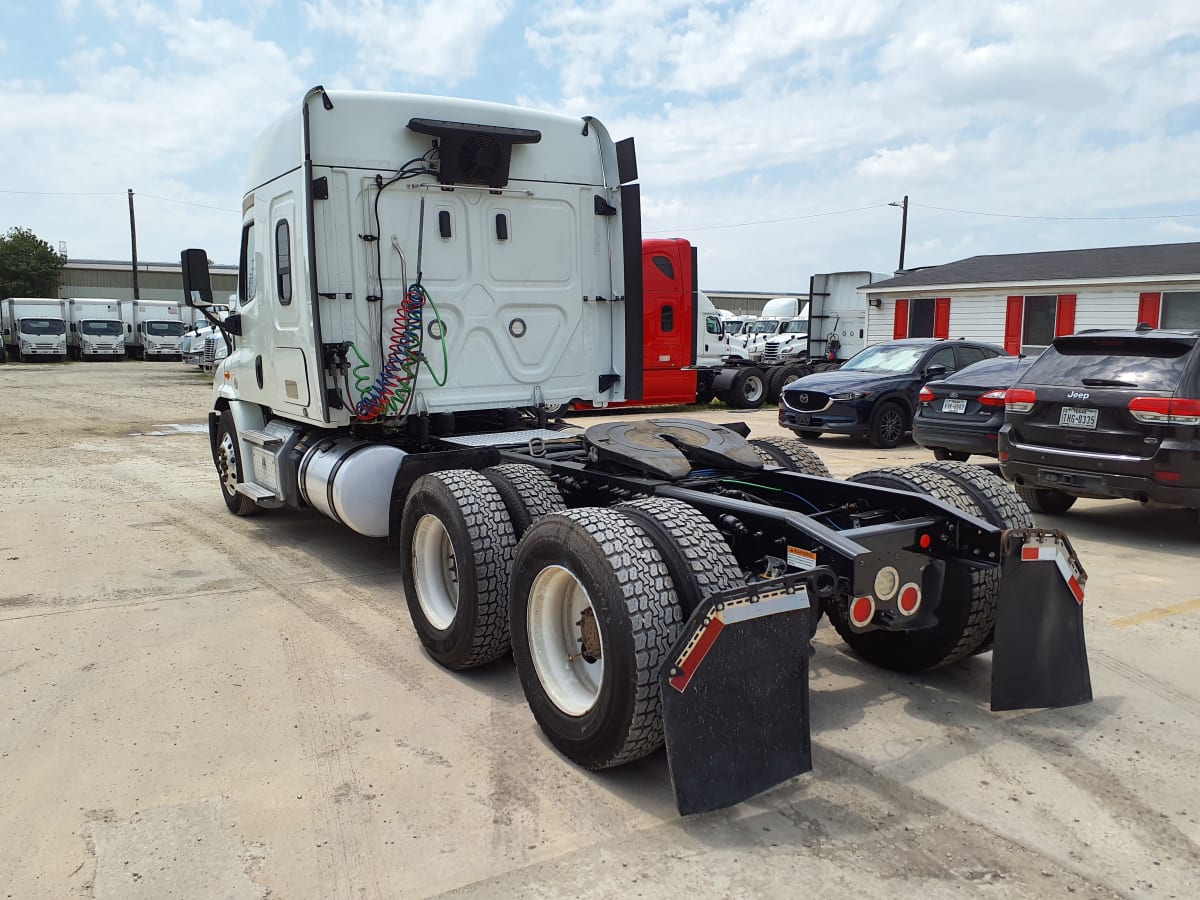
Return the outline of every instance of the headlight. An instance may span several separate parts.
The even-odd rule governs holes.
[[[829,395],[832,400],[840,401],[864,399],[869,398],[873,395],[874,391],[851,391]]]

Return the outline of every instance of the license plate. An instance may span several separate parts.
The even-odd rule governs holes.
[[[1060,426],[1075,427],[1092,429],[1096,427],[1098,419],[1098,409],[1063,407],[1060,413]]]
[[[809,414],[795,414],[794,418],[796,425],[809,425],[811,418]]]
[[[966,400],[960,399],[944,399],[941,411],[945,413],[964,413],[966,409],[967,404]]]

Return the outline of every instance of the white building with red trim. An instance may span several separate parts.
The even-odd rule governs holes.
[[[1131,328],[1141,322],[1164,328],[1200,329],[1200,243],[1168,244],[1031,253],[977,256],[940,266],[905,271],[892,278],[858,288],[868,299],[867,344],[898,338],[924,336],[980,340],[1002,345],[1011,353],[1038,354],[1057,336],[1090,329]]]

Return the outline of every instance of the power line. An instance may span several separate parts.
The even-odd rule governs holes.
[[[35,191],[0,189],[0,194],[42,196],[124,196],[126,191],[96,191],[92,192],[72,191]],[[135,192],[138,197],[158,200],[164,202],[232,213],[237,213],[238,210],[159,196],[145,193]]]
[[[700,231],[752,226],[766,224],[772,224],[839,215],[874,209],[886,208],[889,204],[884,203],[875,205],[788,217],[718,225],[700,226],[689,226],[682,228],[665,229],[645,232],[647,234],[661,234]]]
[[[1200,213],[1190,213],[1126,216],[1051,216],[1020,214],[1012,214],[956,209],[924,204],[914,203],[910,205],[922,208],[959,214],[992,217],[1029,220],[1073,221],[1119,221],[1152,220],[1195,217],[1200,217]]]
[[[179,200],[152,195],[140,192],[137,196],[144,198],[149,198],[171,203],[227,212],[235,213],[239,210]]]

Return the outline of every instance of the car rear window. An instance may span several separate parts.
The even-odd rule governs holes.
[[[1173,391],[1178,388],[1194,343],[1184,340],[1110,337],[1088,339],[1075,338],[1057,341],[1039,357],[1021,379],[1021,384],[1035,384],[1072,386],[1092,382],[1106,382],[1115,387],[1129,386],[1147,390]]]

